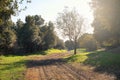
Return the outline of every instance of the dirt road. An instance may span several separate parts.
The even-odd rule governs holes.
[[[28,68],[26,72],[25,79],[26,80],[113,80],[112,78],[97,74],[93,72],[85,71],[84,71],[81,69],[75,68],[75,67],[65,62],[62,58],[62,57],[66,55],[64,54],[53,54],[51,55],[44,56],[40,57],[42,56],[38,57],[40,56],[35,57],[31,57],[30,61],[28,62],[27,67]],[[80,68],[80,66],[78,67]]]

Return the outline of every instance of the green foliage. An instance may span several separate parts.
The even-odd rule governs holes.
[[[29,1],[27,0],[0,0],[0,25],[2,25],[6,23],[5,21],[10,19],[11,17],[11,15],[16,15],[16,13],[19,14],[17,13],[23,10],[25,10],[26,6],[25,8],[21,8],[20,10],[19,6],[23,3],[21,2],[26,1],[28,3],[30,3],[30,0]]]
[[[24,72],[26,68],[25,65],[26,61],[25,58],[27,57],[23,56],[0,56],[0,80],[24,80]]]
[[[39,15],[30,16],[26,16],[25,23],[23,22],[19,19],[16,23],[16,26],[11,20],[11,15],[15,15],[18,12],[25,9],[19,9],[19,5],[22,4],[23,1],[26,1],[28,3],[32,0],[1,0],[0,3],[0,51],[2,54],[5,53],[14,53],[18,54],[18,52],[21,53],[34,52],[42,50],[46,50],[50,48],[54,48],[56,46],[62,49],[63,45],[62,41],[58,41],[56,37],[57,37],[54,31],[54,24],[51,22],[50,22],[45,25],[44,23],[44,19]],[[59,42],[61,43],[58,43]]]
[[[40,16],[36,15],[34,16],[27,16],[26,19],[26,23],[24,23],[19,20],[17,22],[16,29],[18,40],[18,45],[20,49],[22,49],[21,51],[25,53],[28,52],[28,53],[30,52],[34,52],[42,50],[46,50],[52,48],[54,48],[56,46],[57,42],[56,42],[57,40],[56,35],[54,31],[54,24],[51,22],[47,23],[49,24],[44,25],[44,19]]]
[[[15,1],[11,0],[1,0],[0,3],[0,25],[5,24],[5,21],[9,19],[10,19],[11,14],[12,15],[16,13],[14,12],[18,9],[18,5],[16,1],[16,0]]]
[[[41,31],[43,35],[42,43],[43,49],[47,49],[52,48],[56,45],[56,36],[54,30],[54,26],[52,22],[49,22],[47,27],[47,25],[46,25],[42,27],[41,26]]]
[[[39,21],[44,19],[41,19],[41,16],[39,16],[35,15],[35,16],[27,16],[26,19],[26,23],[22,26],[24,27],[19,28],[18,29],[18,39],[19,37],[18,42],[21,48],[22,47],[25,51],[26,52],[32,52],[37,51],[39,47],[42,40],[41,39],[39,26],[43,24],[44,23],[40,23],[43,21]],[[36,16],[39,18],[37,19],[36,20]],[[19,27],[19,25],[17,26]]]
[[[0,52],[5,53],[11,53],[12,49],[15,47],[17,39],[14,28],[14,24],[11,20],[11,15],[15,15],[18,11],[19,13],[19,7],[18,7],[20,3],[21,3],[25,0],[0,0]]]
[[[16,35],[13,29],[12,30],[13,25],[12,21],[7,21],[6,24],[0,25],[1,30],[0,31],[0,51],[8,53],[9,50],[13,48],[15,43],[16,43],[16,39],[17,39]],[[9,53],[10,53],[10,52],[9,51]]]
[[[79,38],[79,42],[77,43],[79,43],[81,48],[85,48],[89,51],[96,50],[97,48],[97,42],[94,38],[92,34],[84,33],[86,34],[84,34]]]
[[[56,35],[56,44],[54,48],[59,49],[65,49],[65,42],[64,44],[63,40],[59,39]]]
[[[16,23],[16,25],[15,29],[17,32],[22,28],[24,24],[21,20],[22,19],[18,19]]]

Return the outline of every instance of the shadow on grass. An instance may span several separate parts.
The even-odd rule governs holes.
[[[120,80],[120,54],[112,53],[105,51],[98,51],[94,52],[90,53],[92,54],[87,54],[87,58],[88,57],[83,63],[86,65],[90,65],[95,67],[94,71],[101,73],[113,74],[114,75],[117,77],[117,80]]]

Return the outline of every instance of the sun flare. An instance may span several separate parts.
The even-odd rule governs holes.
[[[12,19],[15,23],[19,18],[23,21],[24,21],[26,16],[29,15],[35,15],[37,14],[42,16],[45,20],[45,21],[49,22],[47,21],[51,21],[55,22],[58,14],[60,12],[62,12],[65,6],[69,7],[71,9],[76,8],[76,9],[80,15],[81,15],[85,18],[86,32],[91,33],[93,33],[93,27],[92,29],[91,24],[93,21],[93,12],[89,4],[91,1],[92,0],[42,0],[44,1],[38,0],[39,1],[32,0],[32,2],[26,6],[28,7],[27,10],[26,10],[22,12],[17,16],[15,17],[16,16],[12,16]]]

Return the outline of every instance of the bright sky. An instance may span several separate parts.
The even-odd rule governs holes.
[[[27,5],[27,9],[26,10],[21,12],[20,14],[19,12],[19,15],[15,17],[12,16],[12,19],[15,23],[17,20],[18,19],[22,19],[20,20],[24,21],[26,16],[29,15],[40,15],[44,18],[46,22],[51,21],[55,22],[56,19],[59,12],[62,12],[65,6],[69,7],[69,9],[71,9],[76,8],[79,13],[85,18],[85,20],[87,27],[87,32],[92,33],[93,31],[93,29],[90,24],[92,23],[93,19],[93,13],[89,5],[89,2],[92,0],[32,0],[32,2],[28,4],[24,3],[23,5]]]

